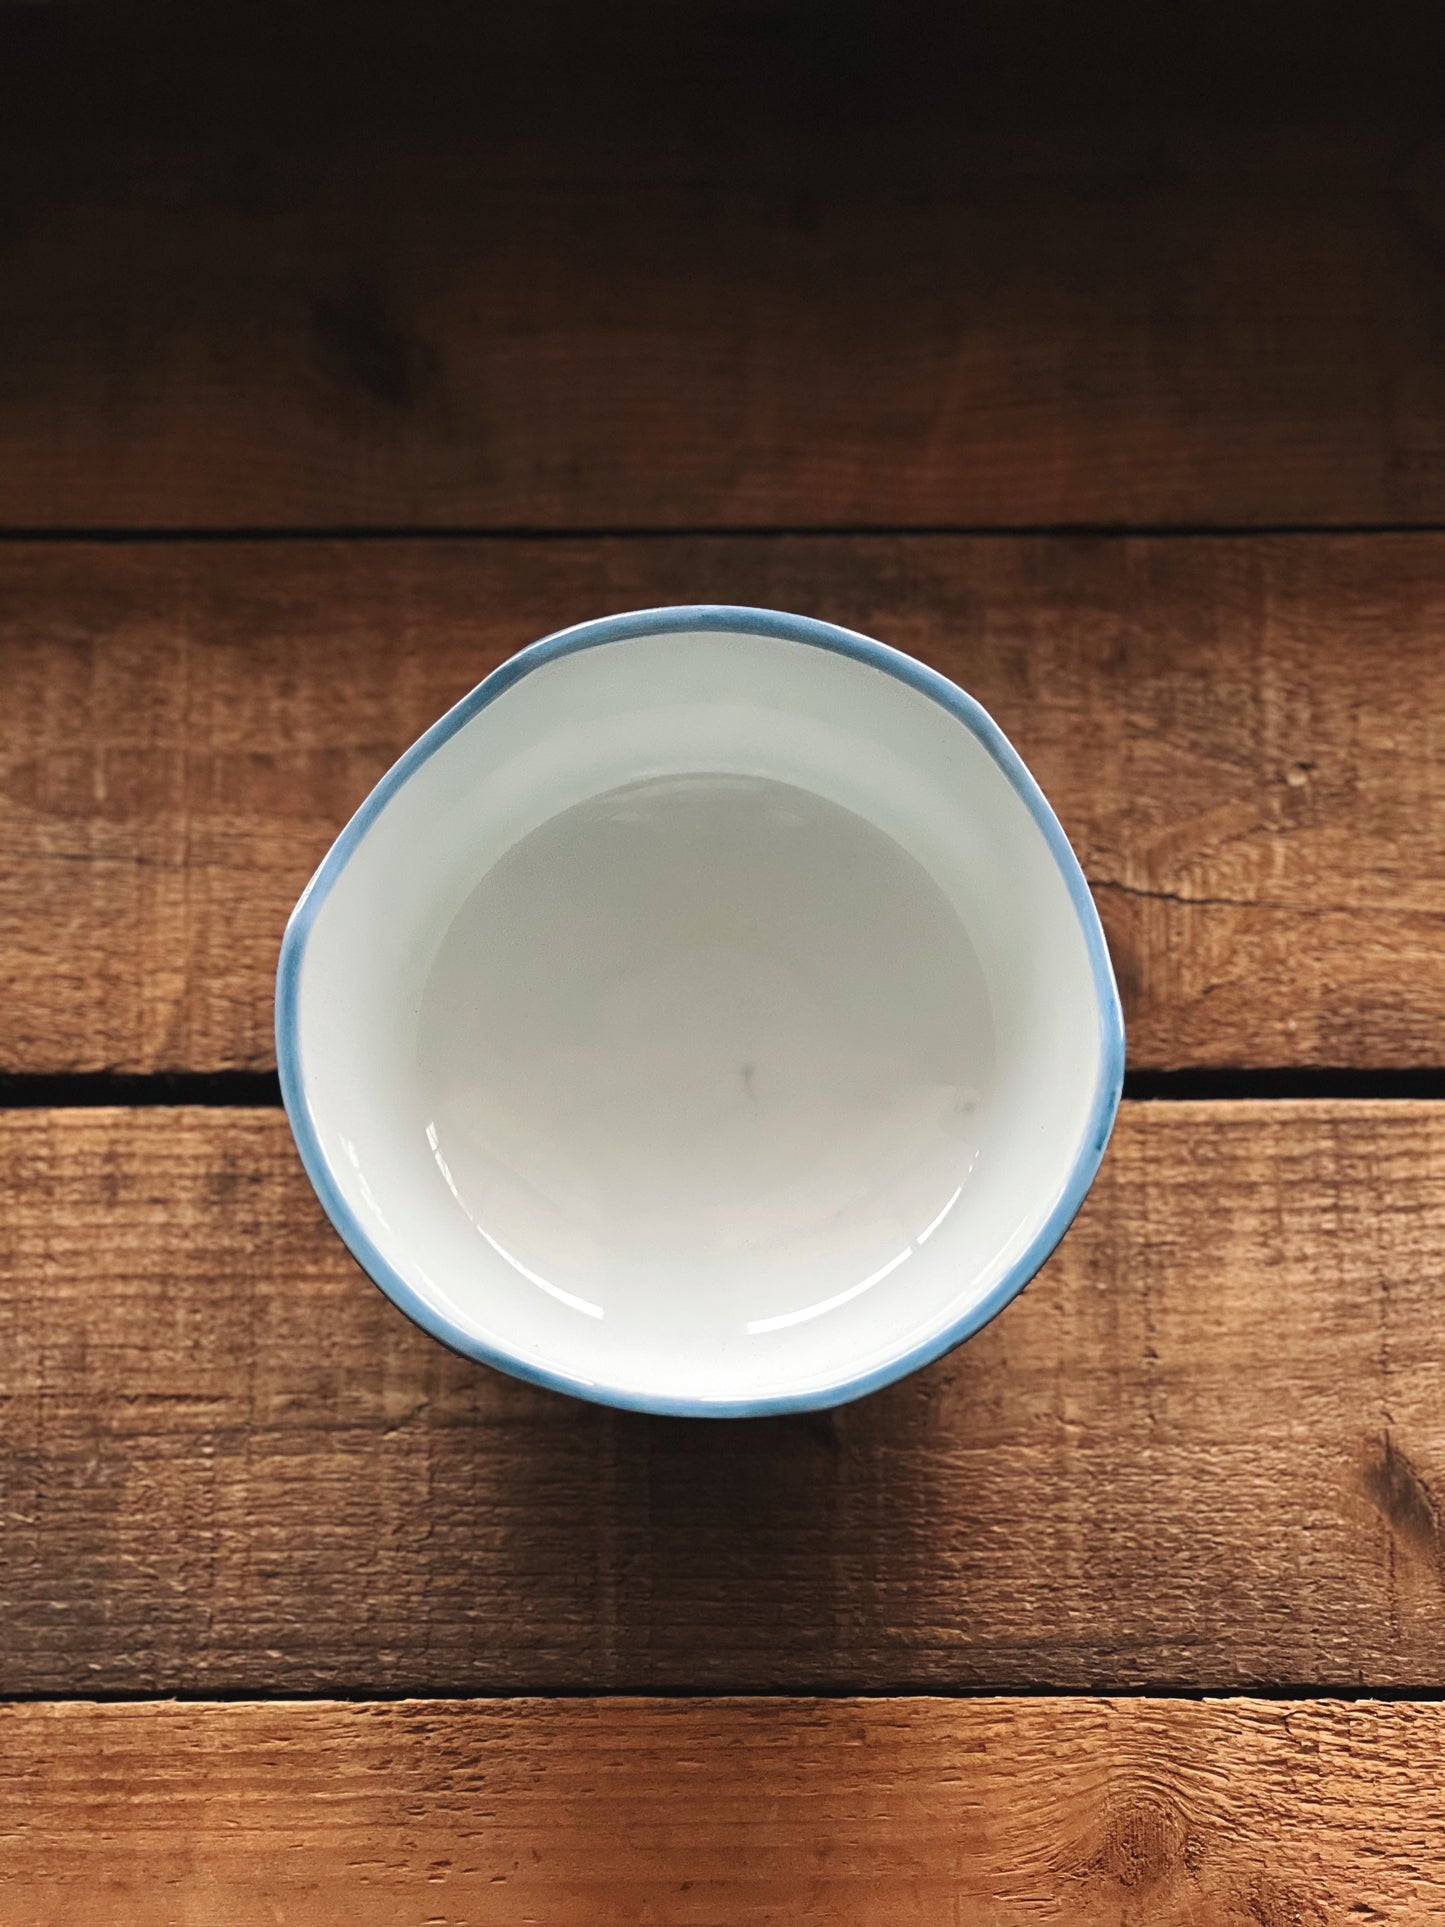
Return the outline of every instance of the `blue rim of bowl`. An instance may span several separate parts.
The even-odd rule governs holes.
[[[276,1047],[283,1101],[304,1168],[333,1226],[365,1272],[410,1319],[453,1351],[518,1378],[613,1408],[672,1416],[724,1418],[769,1416],[839,1406],[906,1376],[970,1338],[1014,1299],[1050,1256],[1072,1221],[1096,1175],[1118,1110],[1124,1070],[1124,1026],[1117,988],[1098,913],[1077,858],[1055,814],[1017,752],[981,705],[951,681],[910,656],[856,632],[810,617],[743,606],[707,604],[657,608],[599,618],[553,633],[504,662],[426,731],[377,784],[341,832],[295,906],[283,937],[278,966],[275,1014]],[[946,709],[978,739],[1028,807],[1064,877],[1085,938],[1096,996],[1101,1042],[1099,1072],[1089,1118],[1073,1165],[1053,1207],[1026,1249],[984,1297],[944,1329],[866,1373],[795,1393],[712,1401],[614,1389],[538,1365],[460,1330],[426,1301],[374,1244],[346,1200],[322,1147],[306,1095],[299,1034],[299,980],[309,933],[332,886],[381,811],[418,768],[474,717],[528,673],[572,654],[618,641],[686,631],[712,631],[777,638],[841,654],[894,677]]]

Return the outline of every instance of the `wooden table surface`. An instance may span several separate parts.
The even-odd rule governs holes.
[[[648,0],[450,14],[259,9],[226,31],[175,6],[131,12],[60,2],[0,11],[0,1925],[920,1923],[1312,1927],[1445,1921],[1445,140],[1437,43],[1255,20],[1241,65],[1238,10],[1033,7],[949,18],[930,8]],[[414,1329],[358,1274],[306,1186],[278,1104],[270,990],[284,916],[339,824],[416,733],[508,653],[556,625],[632,605],[714,598],[832,617],[918,653],[984,700],[1054,800],[1097,894],[1127,1003],[1130,1079],[1112,1150],[1073,1232],[1027,1293],[975,1341],[907,1381],[836,1413],[743,1424],[653,1420],[575,1404],[460,1362]]]

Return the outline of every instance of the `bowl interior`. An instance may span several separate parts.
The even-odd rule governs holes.
[[[295,981],[295,1075],[349,1238],[394,1295],[461,1346],[584,1391],[677,1410],[811,1402],[878,1378],[987,1306],[1056,1213],[1097,1123],[1106,1041],[1085,905],[1020,783],[960,715],[874,662],[774,635],[678,628],[553,655],[510,682],[413,764],[321,873]]]

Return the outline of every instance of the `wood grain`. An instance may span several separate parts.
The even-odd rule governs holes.
[[[676,1927],[807,1921],[845,1927],[954,1922],[983,1927],[1066,1921],[1093,1927],[1325,1927],[1326,1922],[1426,1923],[1445,1914],[1445,1710],[1437,1704],[992,1700],[973,1701],[409,1702],[382,1704],[19,1706],[0,1710],[0,1877],[10,1918],[49,1927],[122,1916],[135,1927],[242,1927],[264,1918],[375,1927],[667,1922]]]
[[[836,1414],[742,1424],[652,1420],[586,1406],[469,1366],[416,1331],[360,1276],[324,1223],[276,1113],[187,1110],[32,1112],[0,1115],[0,1624],[0,1692],[1059,1689],[1439,1686],[1445,1679],[1445,1420],[1439,1395],[1439,1302],[1445,1246],[1445,1106],[1399,1103],[1127,1104],[1100,1181],[1061,1251],[1019,1301],[974,1341],[921,1375]]]
[[[501,659],[540,633],[591,614],[660,602],[727,599],[826,613],[924,656],[976,693],[1011,734],[1060,812],[1094,884],[1122,984],[1132,1065],[1438,1065],[1445,1018],[1445,537],[1207,540],[848,538],[357,544],[17,545],[0,551],[0,1068],[23,1071],[262,1069],[272,1064],[271,995],[276,952],[287,911],[341,823],[414,736]]]
[[[1108,31],[1059,7],[1012,30],[1012,77],[993,98],[994,48],[874,6],[631,9],[539,27],[383,24],[361,39],[335,8],[295,47],[282,29],[238,49],[177,18],[109,25],[63,4],[0,19],[0,312],[0,525],[555,527],[1439,522],[1445,515],[1445,375],[1438,330],[1445,181],[1435,31],[1396,90],[1346,82],[1323,104],[1307,70],[1326,30],[1315,8],[1289,34],[1247,15],[1216,36],[1212,71],[1182,35],[1166,46],[1136,7],[1134,58],[1110,58]],[[1263,37],[1290,46],[1242,120],[1231,100]]]

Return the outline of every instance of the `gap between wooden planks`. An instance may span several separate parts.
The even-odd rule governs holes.
[[[1445,1410],[1440,1399],[1439,1302],[1445,1247],[1445,1106],[1428,1103],[1126,1104],[1098,1184],[1056,1258],[1007,1313],[951,1357],[890,1390],[831,1414],[747,1424],[648,1420],[545,1394],[455,1358],[408,1324],[358,1272],[320,1216],[278,1113],[181,1110],[22,1112],[0,1116],[0,1693],[729,1690],[1419,1688],[1445,1679]]]
[[[347,1927],[394,1927],[394,1923],[711,1927],[798,1921],[850,1927],[1073,1923],[1087,1927],[1323,1927],[1336,1921],[1422,1924],[1445,1917],[1445,1707],[1431,1703],[869,1700],[37,1705],[0,1709],[0,1908],[33,1927],[75,1927],[122,1916],[131,1927],[244,1927],[264,1917]]]
[[[274,961],[285,916],[326,846],[373,782],[424,727],[510,652],[558,625],[622,607],[717,598],[799,609],[860,627],[929,660],[982,698],[1031,763],[1079,849],[1101,905],[1125,999],[1133,1067],[1437,1065],[1445,1024],[1445,791],[1438,742],[1445,730],[1445,536],[1187,540],[862,538],[0,546],[0,1068],[10,1071],[200,1071],[271,1066]]]
[[[1233,99],[1263,31],[1254,18],[1218,35],[1212,74],[1189,33],[1128,60],[1129,35],[1073,28],[1073,77],[1044,51],[1070,34],[1066,13],[1016,31],[1011,95],[990,102],[991,52],[867,7],[819,24],[816,7],[782,7],[749,22],[740,8],[658,9],[633,29],[581,22],[494,51],[477,33],[433,37],[418,54],[385,30],[357,55],[352,15],[321,9],[309,48],[202,46],[175,20],[108,48],[105,30],[29,18],[0,57],[0,203],[19,211],[0,241],[0,524],[12,527],[665,526],[1399,523],[1445,519],[1445,377],[1438,349],[1438,254],[1445,195],[1430,30],[1395,86],[1359,87],[1377,32],[1322,101],[1311,71],[1322,30],[1316,9],[1245,113]]]

